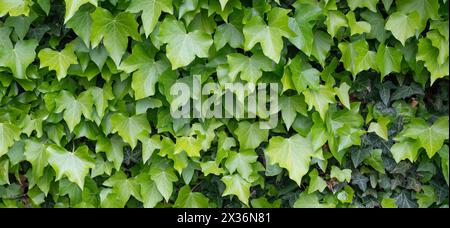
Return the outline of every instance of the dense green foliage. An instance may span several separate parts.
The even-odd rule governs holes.
[[[137,0],[0,0],[0,207],[448,207],[449,159],[449,29],[448,0]],[[239,119],[212,118],[174,119],[170,114],[170,106],[174,99],[170,92],[170,86],[179,81],[190,81],[198,74],[202,83],[253,82],[279,83],[279,119],[273,129],[261,129],[258,124],[269,117],[258,110],[257,118]]]

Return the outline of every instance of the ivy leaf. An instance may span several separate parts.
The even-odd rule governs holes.
[[[56,173],[56,181],[60,180],[65,175],[71,182],[76,183],[82,190],[84,186],[84,178],[89,174],[89,169],[93,169],[95,166],[95,159],[92,158],[89,153],[89,149],[85,146],[79,147],[76,151],[72,153],[61,147],[56,145],[50,145],[47,149],[48,162],[55,171]]]
[[[351,12],[355,10],[357,8],[363,8],[365,7],[372,11],[376,13],[377,11],[376,4],[377,6],[378,0],[347,0],[348,4],[351,10]]]
[[[192,192],[189,186],[187,185],[179,189],[177,198],[174,204],[174,207],[179,208],[207,208],[209,203],[209,199],[201,193],[197,192]]]
[[[219,167],[216,161],[210,161],[201,163],[200,164],[202,172],[205,176],[208,176],[209,174],[213,174],[218,176],[225,173],[225,171],[223,168]]]
[[[114,135],[110,139],[103,137],[98,137],[96,146],[95,150],[98,154],[98,152],[103,152],[106,154],[107,160],[113,163],[116,170],[119,170],[121,166],[124,159],[123,148],[125,145],[121,139],[121,138],[116,135]]]
[[[96,48],[102,40],[105,47],[116,65],[119,66],[123,55],[126,51],[128,44],[128,37],[131,37],[135,40],[140,41],[140,35],[137,31],[138,25],[132,13],[122,12],[114,16],[107,10],[99,7],[97,7],[95,11],[91,14],[92,20],[91,35],[90,40],[93,48]]]
[[[148,63],[140,67],[137,71],[133,73],[132,82],[132,87],[135,93],[135,98],[136,100],[144,98],[155,95],[155,85],[158,81],[160,76],[169,68],[169,64],[163,60],[152,63]]]
[[[387,30],[391,31],[394,37],[401,42],[403,46],[404,46],[407,39],[413,36],[418,32],[419,32],[417,26],[420,22],[420,15],[415,11],[407,15],[400,12],[396,12],[390,15],[386,23],[385,28]]]
[[[342,171],[339,167],[335,166],[332,166],[331,169],[330,177],[332,178],[336,178],[339,182],[343,182],[345,181],[348,183],[350,183],[351,179],[352,170],[348,169],[342,169]]]
[[[428,71],[430,72],[431,76],[431,84],[432,84],[438,79],[447,76],[449,73],[449,62],[447,58],[447,62],[446,60],[444,64],[439,64],[437,58],[439,51],[440,50],[432,46],[432,42],[428,39],[421,38],[419,41],[418,47],[418,51],[416,56],[416,60],[419,61],[424,61],[424,64]]]
[[[84,8],[84,7],[80,9],[65,23],[67,27],[72,29],[83,41],[86,46],[90,48],[90,39],[92,20],[90,14],[89,8]]]
[[[2,66],[10,68],[14,76],[19,79],[26,79],[26,71],[29,65],[34,61],[36,54],[35,50],[39,43],[35,40],[20,40],[15,44],[14,48],[8,45],[0,50],[0,66]]]
[[[283,48],[283,41],[282,37],[288,38],[293,36],[293,32],[289,27],[289,18],[287,15],[290,11],[290,10],[279,8],[273,8],[268,14],[268,24],[266,24],[262,18],[257,16],[253,17],[248,23],[244,25],[243,32],[245,40],[244,41],[244,48],[246,51],[250,50],[258,43],[260,43],[264,54],[275,62],[277,63],[280,61],[281,51]]]
[[[64,23],[65,24],[72,18],[81,6],[87,3],[91,3],[93,5],[97,7],[98,3],[98,0],[65,0],[66,6],[65,18]]]
[[[438,12],[439,8],[439,4],[437,0],[405,0],[407,1],[402,1],[397,4],[398,10],[401,12],[405,13],[409,13],[417,11],[420,17],[421,23],[421,24],[425,24],[428,19],[437,20],[439,19],[439,15]]]
[[[111,187],[115,190],[116,194],[116,196],[120,199],[116,199],[122,202],[127,202],[132,194],[135,198],[139,199],[141,198],[139,193],[140,191],[140,187],[133,178],[127,178],[126,174],[122,171],[120,170],[110,177],[104,182],[103,183],[104,186]]]
[[[449,183],[449,149],[447,145],[444,145],[438,152],[439,155],[441,159],[441,164],[442,172],[447,183],[448,185]]]
[[[64,90],[65,91],[61,91],[55,101],[56,103],[56,112],[59,113],[64,111],[63,117],[68,126],[71,133],[75,128],[81,121],[81,115],[84,114],[87,116],[91,115],[92,111],[93,102],[92,97],[87,96],[85,99],[79,99],[82,98],[81,94],[78,100],[69,92]]]
[[[356,21],[355,14],[352,12],[354,11],[351,11],[347,13],[346,17],[351,31],[351,35],[359,34],[368,33],[371,31],[371,25],[368,23],[364,21]]]
[[[27,140],[25,143],[24,153],[26,160],[30,162],[31,163],[33,168],[32,171],[33,176],[36,178],[42,177],[44,174],[44,170],[45,168],[48,164],[47,152],[45,151],[47,150],[46,145],[43,144],[33,140]]]
[[[152,181],[154,181],[158,190],[167,202],[168,201],[169,201],[171,194],[172,196],[173,188],[173,182],[177,182],[178,178],[174,172],[173,168],[171,168],[167,162],[163,160],[161,160],[151,165],[150,172],[149,171]]]
[[[285,138],[278,136],[272,137],[269,142],[267,149],[265,150],[265,154],[269,159],[271,165],[276,164],[283,168],[287,169],[289,174],[290,179],[294,180],[300,187],[301,183],[301,178],[308,172],[311,159],[314,153],[311,142],[312,141],[297,134],[289,138]]]
[[[232,24],[230,23],[226,23],[217,27],[216,31],[214,35],[214,44],[217,50],[221,49],[227,44],[234,48],[242,48],[244,42],[244,38],[242,32]]]
[[[261,143],[267,141],[269,133],[267,129],[260,129],[260,124],[257,122],[252,123],[252,124],[247,121],[243,121],[239,122],[238,127],[234,132],[236,135],[240,144],[240,148],[243,149],[254,149],[258,147]]]
[[[383,174],[385,174],[385,169],[384,164],[382,158],[382,150],[380,149],[374,149],[370,152],[370,156],[365,160],[365,163],[369,165],[380,173]]]
[[[332,10],[334,11],[329,11],[327,17],[326,21],[327,29],[328,33],[332,36],[330,37],[334,37],[338,31],[341,27],[348,27],[347,19],[343,13],[339,11],[336,11]]]
[[[387,141],[388,139],[388,130],[387,126],[389,123],[389,119],[380,117],[378,120],[378,122],[373,122],[370,124],[368,129],[367,132],[373,132],[377,134],[378,136]]]
[[[347,109],[351,109],[350,102],[349,93],[350,87],[347,83],[343,82],[343,84],[342,82],[338,88],[334,88],[334,90],[336,94],[341,102]]]
[[[411,138],[416,139],[420,142],[421,147],[425,148],[426,151],[429,158],[432,158],[435,154],[443,145],[445,140],[449,138],[449,124],[448,117],[440,117],[434,122],[432,126],[428,126],[428,124],[422,119],[416,119],[412,121],[409,125],[405,126],[405,128],[401,133],[402,136]]]
[[[30,0],[0,0],[0,17],[2,17],[8,13],[9,13],[10,16],[18,16],[24,14],[22,15],[29,16],[30,6],[34,3]]]
[[[250,196],[250,190],[251,184],[244,179],[238,174],[233,174],[235,175],[230,175],[222,177],[221,179],[223,183],[224,183],[226,187],[222,195],[222,196],[233,195],[237,196],[241,202],[248,206],[248,200]]]
[[[127,10],[132,13],[137,13],[142,11],[141,17],[143,22],[143,26],[146,36],[148,37],[155,27],[162,12],[165,12],[171,14],[173,13],[172,0],[132,0]]]
[[[200,58],[204,58],[208,57],[208,53],[209,49],[213,43],[211,36],[204,32],[199,30],[196,30],[192,32],[187,32],[183,23],[174,19],[173,17],[166,17],[162,23],[159,30],[159,37],[162,42],[168,44],[166,48],[167,52],[166,54],[172,65],[172,69],[174,70],[188,65],[194,60],[196,56]]]
[[[365,39],[361,39],[350,43],[344,42],[338,44],[339,48],[342,53],[341,61],[343,62],[345,69],[349,71],[356,77],[357,74],[362,71],[371,68],[375,65],[375,61],[376,55],[374,51],[369,51],[369,47],[367,42]]]
[[[231,174],[232,174],[237,170],[241,177],[248,181],[249,181],[249,176],[253,173],[252,164],[256,162],[258,157],[254,150],[243,150],[245,151],[240,151],[239,153],[232,151],[229,155],[225,163],[225,166]]]
[[[16,126],[12,124],[8,123],[0,123],[0,157],[7,153],[9,148],[14,144],[14,142],[20,139],[20,135],[21,133],[20,129]]]
[[[321,119],[325,119],[326,112],[328,111],[329,105],[335,102],[335,94],[333,90],[327,87],[323,86],[322,86],[318,89],[309,89],[305,91],[304,90],[305,101],[308,105],[310,111],[314,107],[317,112],[319,112]]]
[[[279,106],[281,110],[282,118],[285,124],[287,129],[289,130],[297,115],[297,113],[299,113],[305,116],[307,116],[307,109],[306,104],[301,96],[281,96],[279,102]]]
[[[376,63],[377,67],[380,72],[382,77],[381,79],[382,81],[384,77],[392,72],[400,72],[401,68],[401,63],[403,56],[400,50],[393,48],[387,46],[383,44],[380,44],[377,51],[376,56]]]
[[[265,55],[256,54],[250,57],[248,57],[238,53],[228,54],[227,57],[229,68],[228,74],[231,80],[233,82],[239,73],[241,79],[247,81],[251,83],[256,83],[261,76],[263,71],[269,71],[273,70],[273,66],[272,61],[264,56]]]
[[[333,208],[336,206],[335,205],[327,203],[320,203],[320,201],[317,193],[315,192],[311,194],[309,194],[305,191],[301,193],[298,198],[295,202],[293,206],[295,208]]]
[[[291,36],[289,39],[295,46],[309,56],[311,55],[314,41],[317,40],[313,38],[314,36],[314,30],[313,32],[314,23],[319,17],[322,13],[322,9],[318,5],[304,2],[297,2],[295,6],[295,18],[290,18],[289,22],[289,26],[296,36]]]
[[[317,169],[314,169],[309,173],[310,181],[308,189],[308,194],[314,193],[316,191],[322,192],[327,186],[327,184],[318,174],[318,173]]]
[[[72,49],[73,48],[66,47],[65,49],[60,52],[47,48],[40,51],[38,55],[41,64],[41,68],[45,67],[49,67],[50,70],[54,70],[56,71],[58,80],[60,80],[66,77],[68,68],[72,64],[76,64],[78,63],[77,58],[74,53]]]
[[[142,159],[144,164],[150,159],[153,153],[156,149],[161,149],[161,140],[159,135],[154,135],[151,137],[146,136],[146,134],[145,132],[140,135],[139,134],[138,138],[142,143]]]
[[[117,132],[123,139],[126,142],[133,148],[135,148],[137,144],[137,136],[143,132],[147,133],[151,133],[151,129],[145,114],[136,115],[128,117],[121,113],[114,113],[110,119],[113,131],[113,133]]]

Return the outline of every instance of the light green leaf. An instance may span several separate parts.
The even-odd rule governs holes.
[[[153,63],[148,63],[139,68],[136,72],[133,73],[132,83],[132,87],[135,92],[135,98],[136,100],[155,95],[155,85],[158,81],[160,76],[169,68],[169,64],[165,61],[161,60]]]
[[[32,173],[35,178],[39,178],[43,176],[45,167],[48,165],[47,151],[47,146],[43,144],[33,140],[28,140],[25,142],[24,153],[25,157],[27,161],[29,161],[32,165]]]
[[[260,124],[257,122],[251,123],[247,121],[243,121],[239,122],[238,127],[234,132],[236,135],[240,144],[240,148],[243,149],[255,149],[263,142],[267,141],[269,133],[267,129],[260,129]]]
[[[335,95],[334,90],[324,86],[322,86],[318,89],[309,89],[305,91],[304,90],[305,101],[308,105],[310,111],[314,107],[316,111],[320,114],[321,118],[324,120],[329,107],[329,104],[331,104],[335,102]]]
[[[229,76],[231,81],[234,81],[239,73],[241,79],[251,83],[257,83],[258,80],[262,75],[263,70],[264,72],[273,70],[273,66],[272,61],[263,55],[257,54],[250,57],[245,56],[239,53],[228,54],[227,57],[229,68]]]
[[[81,6],[87,3],[91,3],[93,5],[97,7],[98,1],[99,0],[65,0],[66,6],[65,17],[64,24],[68,22],[75,14]]]
[[[172,69],[174,70],[188,65],[194,60],[196,56],[200,58],[204,58],[208,57],[208,53],[209,49],[213,43],[211,36],[204,32],[199,30],[196,30],[192,32],[187,32],[183,23],[174,19],[173,17],[166,17],[162,23],[160,27],[159,34],[159,39],[164,43],[168,44],[166,48],[167,53],[166,54],[172,65]]]
[[[179,190],[177,198],[174,204],[174,207],[179,208],[207,208],[209,203],[209,199],[201,193],[197,192],[192,192],[189,186],[187,185],[186,185]]]
[[[57,75],[58,80],[60,80],[67,76],[67,71],[70,65],[78,63],[77,58],[73,51],[71,47],[67,47],[59,52],[48,48],[44,49],[39,52],[38,57],[40,60],[40,66],[41,68],[45,67],[49,67],[49,70],[55,70]]]
[[[383,44],[380,44],[377,51],[376,56],[376,65],[378,69],[381,74],[381,79],[382,81],[384,77],[392,72],[400,72],[401,68],[401,63],[403,56],[401,50],[395,48],[389,47]]]
[[[327,184],[318,174],[318,173],[317,169],[313,169],[309,174],[310,180],[308,188],[308,194],[314,193],[316,191],[322,192],[327,186]]]
[[[372,11],[376,13],[377,11],[376,4],[377,6],[378,0],[347,0],[347,2],[351,10],[350,12],[354,11],[357,8],[363,8],[365,7]]]
[[[283,168],[287,169],[289,174],[290,179],[294,180],[300,187],[301,181],[303,176],[308,172],[311,159],[314,153],[311,142],[312,141],[297,134],[289,138],[285,138],[278,136],[272,137],[269,142],[269,144],[265,152],[265,156],[267,156],[271,165],[276,164]]]
[[[449,62],[448,57],[444,64],[439,64],[437,58],[439,54],[439,49],[433,47],[431,40],[426,38],[420,38],[418,46],[418,51],[416,57],[416,61],[424,61],[425,66],[430,73],[431,83],[432,84],[438,79],[449,75]]]
[[[173,13],[172,0],[132,0],[127,10],[132,13],[138,13],[142,11],[141,17],[143,22],[143,26],[145,33],[147,37],[152,33],[155,27],[162,12],[165,12],[171,14]]]
[[[174,172],[174,171],[170,164],[163,160],[161,160],[156,163],[152,164],[152,165],[150,169],[150,174],[151,178],[155,183],[158,190],[167,202],[168,201],[169,201],[171,194],[172,196],[173,188],[173,182],[177,182],[178,178]]]
[[[394,160],[398,163],[403,160],[407,159],[413,162],[418,158],[418,154],[420,147],[420,143],[417,141],[406,140],[401,142],[396,143],[392,146],[390,150],[393,156]]]
[[[400,12],[396,12],[390,15],[385,25],[385,29],[391,31],[394,37],[401,42],[403,46],[404,46],[407,39],[413,36],[417,33],[420,32],[418,26],[420,22],[420,15],[415,11],[407,15]]]
[[[293,206],[295,208],[334,208],[335,206],[334,204],[324,203],[320,203],[320,201],[317,193],[315,192],[311,194],[309,194],[305,191],[301,193],[298,198],[295,202]]]
[[[364,39],[360,39],[350,43],[342,42],[337,45],[342,53],[341,62],[343,62],[345,69],[351,72],[355,78],[360,71],[367,70],[370,68],[374,68],[375,64],[375,59],[376,55],[374,51],[369,51],[369,47],[367,41]]]
[[[351,179],[352,170],[348,169],[342,169],[342,170],[338,167],[336,166],[332,166],[331,168],[330,177],[332,178],[336,178],[339,182],[343,182],[345,181],[348,183],[350,183]]]
[[[225,46],[227,44],[234,48],[241,48],[243,47],[244,39],[242,32],[232,24],[230,23],[226,23],[217,27],[216,31],[214,35],[214,43],[217,50],[219,50]]]
[[[29,65],[34,61],[36,54],[35,50],[39,43],[35,40],[20,40],[15,44],[14,48],[6,46],[5,48],[0,49],[0,66],[2,66],[10,68],[14,76],[19,79],[26,79],[26,71]]]
[[[368,23],[364,21],[356,21],[355,14],[352,12],[354,11],[351,11],[347,13],[346,17],[351,31],[351,35],[359,34],[368,33],[371,31],[371,25]]]
[[[111,116],[110,122],[111,121],[113,132],[117,132],[123,139],[126,142],[133,148],[135,148],[137,144],[138,137],[137,136],[143,132],[150,133],[151,129],[145,114],[136,115],[128,117],[120,113],[116,113]]]
[[[14,142],[20,139],[20,135],[21,133],[20,129],[16,126],[12,124],[6,123],[0,123],[0,157],[7,153],[9,148],[14,144]]]
[[[332,36],[330,37],[334,37],[338,31],[341,27],[348,27],[347,20],[347,19],[344,14],[340,11],[329,11],[327,17],[326,21],[327,29],[328,33]]]
[[[72,153],[61,147],[56,145],[50,145],[47,149],[48,162],[55,171],[56,173],[56,181],[60,180],[65,175],[71,182],[76,183],[82,190],[84,186],[84,178],[89,174],[89,169],[93,169],[95,166],[95,161],[89,153],[89,149],[85,146],[79,147],[76,151]]]
[[[349,94],[350,87],[347,83],[343,82],[344,83],[341,83],[339,87],[335,87],[334,90],[336,94],[341,102],[347,109],[351,109],[350,105],[350,101]]]
[[[29,16],[30,6],[34,3],[30,0],[0,0],[0,17],[2,17],[7,14],[9,13],[10,16],[18,16],[24,14],[22,15]]]
[[[235,175],[230,175],[222,177],[221,179],[223,183],[224,183],[226,187],[222,195],[222,196],[233,195],[237,196],[241,202],[248,206],[248,200],[250,196],[250,190],[251,184],[244,179],[238,174],[233,174]]]
[[[416,139],[420,142],[421,147],[425,148],[426,151],[429,158],[432,158],[435,154],[443,145],[445,140],[449,138],[449,118],[444,116],[439,118],[434,122],[432,126],[428,126],[424,119],[416,119],[406,126],[404,130],[400,134],[405,137]]]
[[[245,151],[235,152],[233,151],[229,153],[229,155],[225,163],[225,166],[230,173],[231,174],[232,174],[237,170],[241,177],[248,181],[251,174],[253,173],[252,164],[256,162],[258,157],[254,150],[243,150]]]
[[[141,39],[140,35],[137,31],[138,25],[132,13],[122,12],[114,16],[107,10],[99,7],[97,7],[95,11],[91,14],[92,20],[91,35],[90,40],[93,48],[96,48],[102,40],[105,47],[116,65],[119,66],[123,55],[126,51],[128,44],[128,36],[138,41]]]
[[[250,50],[258,43],[260,43],[264,54],[275,62],[278,63],[280,60],[281,55],[281,51],[283,48],[283,41],[282,37],[290,38],[294,34],[289,27],[289,18],[287,15],[290,11],[290,10],[279,8],[273,8],[268,14],[268,24],[266,24],[262,18],[257,16],[253,17],[249,22],[244,25],[243,32],[245,40],[244,41],[244,48],[246,51]]]

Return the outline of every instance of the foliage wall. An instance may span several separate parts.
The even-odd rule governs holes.
[[[449,45],[448,0],[442,0],[200,0],[0,0],[0,207],[448,207],[449,159],[448,141],[449,135]],[[175,82],[192,80],[195,75],[201,75],[201,83],[253,82],[279,83],[279,119],[272,130],[260,129],[258,124],[268,117],[261,112],[255,118],[173,119],[170,114],[170,105],[173,100],[170,89]]]

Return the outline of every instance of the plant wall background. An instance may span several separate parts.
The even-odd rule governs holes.
[[[0,0],[0,207],[448,207],[449,159],[448,141],[449,119],[449,29],[447,0],[252,0]],[[170,86],[176,82],[192,80],[193,75],[201,75],[201,82],[270,82],[279,84],[279,121],[273,130],[260,129],[257,124],[266,117],[260,115],[255,119],[173,119],[170,114]]]

